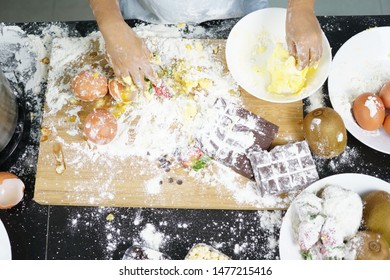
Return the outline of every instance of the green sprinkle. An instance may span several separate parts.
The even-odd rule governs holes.
[[[304,252],[301,253],[301,254],[304,259],[307,260],[312,260],[312,254],[308,251]]]
[[[205,155],[203,155],[196,161],[195,162],[192,168],[196,171],[199,171],[201,169],[205,168],[205,167],[207,164],[211,159],[211,158]]]

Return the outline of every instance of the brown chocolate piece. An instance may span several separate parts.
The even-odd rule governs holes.
[[[256,182],[258,187],[262,194],[278,194],[306,187],[313,182],[319,179],[315,164],[308,145],[306,141],[302,141],[300,142],[292,143],[275,147],[270,152],[262,150],[252,150],[248,152],[248,156],[251,162]]]
[[[197,138],[197,141],[200,147],[206,154],[225,165],[231,168],[238,173],[250,179],[254,179],[252,168],[249,160],[246,154],[249,149],[268,149],[278,132],[278,126],[243,108],[227,102],[224,99],[220,98],[215,102],[211,119],[207,119],[204,127],[200,132]]]

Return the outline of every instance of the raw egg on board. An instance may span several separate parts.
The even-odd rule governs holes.
[[[84,132],[87,138],[92,142],[96,144],[103,145],[107,144],[112,141],[115,137],[117,132],[117,121],[113,114],[107,110],[103,109],[95,109],[86,117],[84,125]]]
[[[385,84],[384,84],[379,93],[379,96],[382,100],[386,109],[390,109],[390,81]]]
[[[134,84],[130,85],[123,83],[119,80],[115,78],[109,80],[109,92],[112,97],[118,102],[128,103],[129,102],[133,101],[136,97],[138,90],[136,86]]]
[[[383,103],[380,97],[373,93],[366,92],[360,95],[356,98],[352,105],[352,112],[355,119],[359,126],[364,129],[371,131],[379,129],[382,125],[385,117],[385,108]]]
[[[107,78],[102,74],[97,71],[84,70],[77,74],[73,79],[71,83],[71,89],[75,96],[81,100],[84,101],[90,102],[103,97],[108,93],[108,87]]]
[[[23,182],[15,175],[11,173],[7,172],[0,172],[0,209],[7,209],[12,207],[18,204],[22,200],[24,193],[25,186]]]

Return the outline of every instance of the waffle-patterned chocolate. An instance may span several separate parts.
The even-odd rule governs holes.
[[[318,173],[308,145],[306,141],[303,141],[277,146],[270,151],[260,150],[252,150],[248,152],[248,156],[251,162],[256,182],[259,189],[262,195],[266,194],[278,194],[290,191],[304,188],[313,182],[319,179]]]
[[[205,125],[197,137],[198,147],[211,157],[225,165],[231,168],[238,173],[250,179],[254,179],[252,168],[249,160],[246,154],[249,149],[268,149],[276,136],[278,131],[278,126],[266,120],[243,108],[227,102],[223,98],[218,98],[215,103],[213,109],[215,113],[211,119],[206,120]]]

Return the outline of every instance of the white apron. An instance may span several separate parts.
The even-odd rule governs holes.
[[[154,23],[198,23],[209,20],[222,19],[241,17],[256,10],[264,8],[268,6],[268,0],[180,0],[120,0],[120,5],[123,17],[126,19],[138,19]]]

